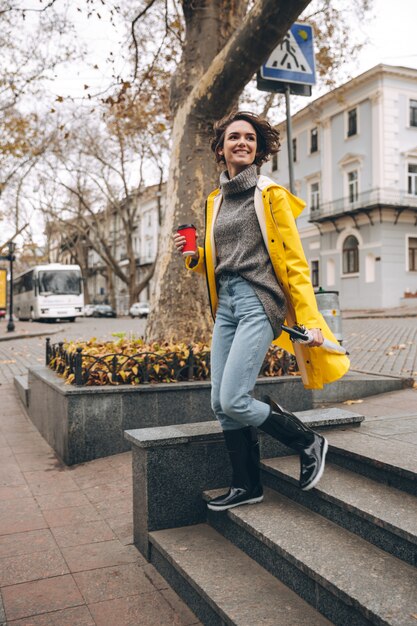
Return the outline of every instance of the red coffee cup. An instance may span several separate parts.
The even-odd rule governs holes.
[[[182,251],[183,256],[191,256],[197,254],[196,234],[196,230],[194,224],[184,224],[177,227],[177,232],[186,238],[186,241]]]

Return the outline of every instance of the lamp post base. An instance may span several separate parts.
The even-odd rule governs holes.
[[[9,320],[7,327],[7,332],[11,332],[15,331],[15,325],[13,321],[11,320]]]

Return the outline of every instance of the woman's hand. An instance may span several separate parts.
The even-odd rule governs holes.
[[[173,236],[174,244],[177,249],[177,251],[181,254],[186,242],[186,240],[185,236],[181,235],[177,232],[173,234]],[[198,246],[198,236],[196,232],[197,251],[196,254],[191,256],[195,261],[198,261],[199,257]]]
[[[324,338],[320,328],[315,328],[313,329],[309,329],[309,333],[313,336],[313,340],[307,344],[309,348],[310,347],[318,347],[323,344]]]

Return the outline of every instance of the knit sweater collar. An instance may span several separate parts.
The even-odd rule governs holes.
[[[257,169],[255,164],[252,165],[243,170],[230,180],[227,170],[223,171],[220,176],[220,186],[222,194],[225,198],[239,194],[252,188],[257,185]]]

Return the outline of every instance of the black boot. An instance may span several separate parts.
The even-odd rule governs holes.
[[[266,420],[259,428],[288,446],[299,452],[301,465],[300,478],[300,486],[302,490],[310,490],[317,484],[323,474],[325,463],[325,458],[328,447],[328,443],[326,439],[308,427],[292,413],[284,409],[272,400],[268,395],[262,399],[272,408],[270,414]]]
[[[260,481],[259,458],[259,445],[256,435],[256,431],[253,435],[254,428],[248,427],[241,429],[223,432],[233,472],[232,485],[226,494],[219,496],[208,502],[208,509],[216,511],[223,511],[244,504],[251,504],[263,501],[263,491]]]

